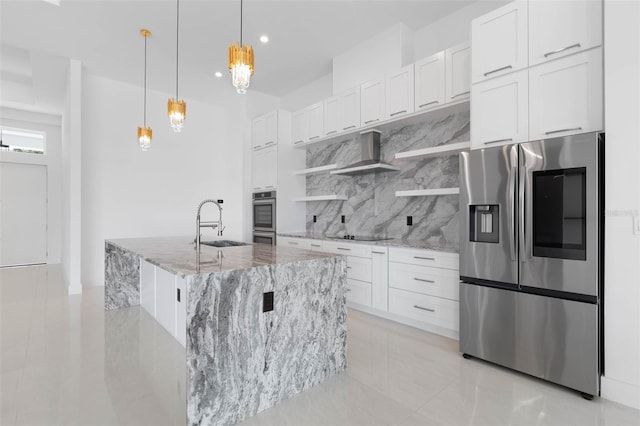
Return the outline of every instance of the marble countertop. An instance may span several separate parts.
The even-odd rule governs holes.
[[[442,243],[425,240],[416,240],[395,238],[386,240],[374,241],[362,241],[331,238],[325,235],[321,234],[306,232],[301,232],[297,233],[277,233],[278,236],[286,237],[311,239],[360,244],[407,248],[425,249],[450,253],[458,253],[458,245]]]
[[[321,258],[333,257],[337,255],[327,253],[315,252],[287,247],[253,243],[247,245],[221,248],[204,245],[201,246],[199,263],[192,237],[158,237],[106,240],[106,243],[110,243],[122,249],[130,252],[157,266],[170,272],[185,276],[204,274],[216,272],[245,269],[274,264],[285,264]]]

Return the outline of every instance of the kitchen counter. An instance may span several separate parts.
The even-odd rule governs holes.
[[[317,384],[346,369],[346,257],[261,244],[219,248],[202,245],[199,259],[189,236],[109,240],[105,241],[105,309],[111,310],[141,305],[141,280],[154,280],[151,286],[144,284],[144,301],[155,300],[151,314],[175,337],[186,329],[187,394],[187,425],[227,425],[236,423]],[[170,307],[175,306],[175,316],[168,322],[175,327],[173,331],[162,323],[161,292],[172,286],[168,291]],[[155,273],[140,273],[142,260],[156,266]],[[184,284],[182,298],[175,295],[180,283]],[[149,287],[157,293],[149,299]],[[270,308],[268,300],[271,295],[273,303]]]
[[[392,247],[413,248],[440,251],[450,253],[458,253],[458,245],[456,244],[434,242],[426,240],[416,240],[395,238],[393,239],[374,241],[366,241],[350,240],[338,238],[332,238],[322,234],[306,232],[300,232],[298,233],[279,233],[276,235],[284,237],[300,238],[331,241],[338,242],[362,244]]]

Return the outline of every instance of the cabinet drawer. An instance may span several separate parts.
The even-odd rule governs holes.
[[[371,306],[371,284],[369,283],[359,281],[350,279],[347,279],[347,301],[350,302],[360,304],[360,305]]]
[[[459,302],[392,288],[389,288],[389,312],[415,320],[424,322],[457,331],[459,328]]]
[[[310,240],[309,243],[309,249],[313,251],[324,251],[323,249],[323,245],[321,240]]]
[[[415,265],[391,262],[389,265],[389,287],[410,291],[422,294],[440,297],[452,300],[459,300],[459,274],[457,270],[446,269]]]
[[[277,237],[277,245],[290,247],[304,249],[311,249],[311,241],[307,239],[302,238],[288,237]]]
[[[395,262],[434,267],[452,269],[458,270],[459,267],[458,254],[416,249],[398,248],[393,247],[389,249],[389,262]]]
[[[359,280],[360,281],[371,282],[371,259],[349,256],[347,256],[347,277],[351,279]]]
[[[323,251],[338,254],[359,257],[367,258],[371,258],[371,247],[367,245],[363,245],[346,242],[323,241]]]

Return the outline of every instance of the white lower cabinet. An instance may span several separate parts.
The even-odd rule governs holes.
[[[156,268],[156,319],[171,335],[175,336],[176,325],[175,314],[176,310],[175,295],[175,286],[176,276],[160,268]]]
[[[389,312],[407,318],[457,332],[459,329],[459,303],[455,301],[393,288],[389,288]]]
[[[371,282],[364,282],[347,278],[347,302],[365,306],[371,306]]]
[[[375,309],[386,312],[388,309],[388,251],[387,247],[373,246],[371,249],[371,281],[372,295],[371,306]]]
[[[371,283],[371,259],[357,257],[351,256],[347,256],[347,278]]]
[[[187,304],[186,281],[183,277],[176,276],[176,296],[175,300],[176,312],[176,320],[175,337],[182,345],[186,347],[186,306]]]
[[[155,278],[155,266],[147,261],[140,259],[140,304],[151,316],[155,317],[156,313],[156,301]]]

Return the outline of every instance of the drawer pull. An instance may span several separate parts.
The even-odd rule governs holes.
[[[503,142],[509,142],[514,140],[511,138],[507,138],[505,139],[501,139],[484,142],[484,145],[486,145]]]
[[[425,257],[417,256],[413,256],[415,259],[426,260],[434,261],[435,259],[436,258],[430,257]]]
[[[495,69],[485,73],[484,74],[485,77],[494,73],[510,69],[512,69],[512,66],[510,65]]]
[[[414,280],[422,282],[431,283],[435,283],[435,281],[431,280],[423,279],[415,277],[414,276]]]
[[[573,131],[582,130],[582,127],[577,127],[575,128],[569,128],[551,131],[545,132],[546,135],[550,135],[552,134],[570,131]]]
[[[372,252],[372,253],[377,254],[386,254],[385,252],[373,251]]]
[[[406,110],[402,110],[402,111],[395,112],[390,114],[390,117],[393,117],[397,115],[402,114],[407,112]]]
[[[321,247],[321,245],[315,244],[311,244],[312,247]]]
[[[435,312],[435,309],[428,308],[417,305],[413,305],[414,308],[430,312]]]
[[[288,242],[288,244],[294,245],[298,245],[300,243],[296,242]]]
[[[567,50],[574,48],[578,48],[582,46],[581,45],[580,43],[578,43],[562,48],[552,51],[545,53],[544,56],[546,58],[549,56],[560,53]]]
[[[451,96],[451,99],[454,99],[461,96],[466,95],[470,93],[470,91],[465,91],[467,92],[464,92]]]
[[[341,250],[348,251],[352,250],[349,248],[345,248],[339,247],[336,249]]]
[[[440,101],[436,100],[434,101],[433,101],[419,105],[418,108],[422,108],[429,105],[435,104],[439,102]]]

